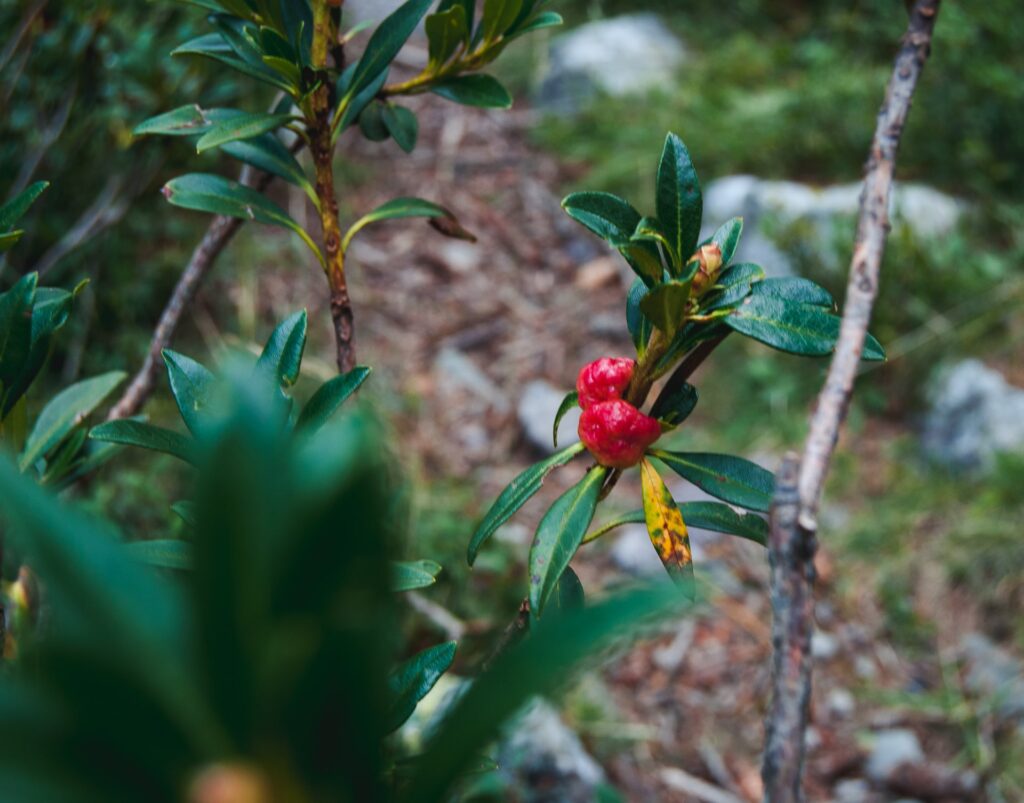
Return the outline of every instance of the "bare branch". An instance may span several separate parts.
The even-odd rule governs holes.
[[[775,659],[773,699],[767,722],[767,739],[762,771],[768,803],[793,803],[802,799],[801,781],[811,684],[810,642],[813,630],[813,562],[817,530],[817,514],[826,475],[849,404],[878,287],[879,272],[889,227],[888,210],[897,152],[919,76],[928,57],[940,0],[918,0],[914,5],[883,101],[868,159],[853,258],[836,349],[812,419],[802,459],[788,456],[780,469],[773,506],[770,542]]]

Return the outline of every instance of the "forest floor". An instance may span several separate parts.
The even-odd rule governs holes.
[[[530,109],[496,114],[426,101],[412,101],[421,121],[420,144],[411,156],[400,155],[394,143],[372,144],[352,136],[346,144],[361,165],[373,158],[370,176],[341,168],[356,189],[342,196],[343,213],[362,213],[393,196],[415,195],[442,202],[479,238],[475,244],[443,238],[420,221],[402,221],[369,228],[355,240],[349,261],[360,360],[376,366],[369,398],[392,424],[401,460],[416,481],[413,555],[435,557],[441,548],[448,578],[428,595],[480,649],[514,612],[530,534],[543,509],[578,476],[580,468],[558,471],[505,531],[493,558],[469,573],[462,558],[474,520],[513,476],[541,456],[526,442],[517,418],[517,402],[528,381],[542,379],[569,390],[580,365],[600,356],[631,353],[622,313],[629,269],[559,209],[561,191],[586,186],[582,175],[531,145],[529,131],[538,119]],[[1013,764],[1020,738],[1004,739],[1009,723],[969,684],[962,661],[963,635],[980,630],[988,611],[953,581],[942,562],[926,558],[939,513],[922,510],[902,530],[880,535],[920,550],[920,560],[902,557],[895,602],[880,592],[878,561],[889,549],[848,560],[846,542],[830,537],[830,522],[846,527],[851,516],[842,490],[823,527],[819,574],[812,726],[808,739],[808,798],[817,800],[963,800],[961,767],[991,779]],[[761,797],[759,770],[771,651],[766,552],[756,545],[724,538],[701,542],[696,572],[716,594],[697,614],[620,654],[571,693],[563,714],[627,800],[643,801],[758,801]],[[843,488],[857,488],[861,502],[881,499],[907,468],[894,458],[907,434],[902,425],[871,419],[840,445]],[[254,271],[259,319],[275,319],[323,295],[320,277],[304,269]],[[911,729],[930,763],[920,773],[865,787],[873,737],[896,729]],[[589,595],[624,579],[607,546],[599,541],[573,563]],[[311,365],[330,372],[329,315],[311,306]],[[1013,800],[1022,789],[1016,773],[987,786],[990,800]],[[626,478],[611,501],[621,509],[638,506],[638,482]],[[774,470],[779,453],[777,437],[766,450],[755,440],[746,451]],[[913,621],[916,643],[894,629],[894,606]],[[690,441],[712,446],[714,434],[696,429]],[[216,284],[203,296],[217,298]]]

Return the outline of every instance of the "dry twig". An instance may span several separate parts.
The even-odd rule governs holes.
[[[780,470],[773,507],[770,539],[775,652],[773,701],[767,719],[767,739],[762,770],[766,802],[785,803],[799,800],[811,679],[810,644],[813,627],[813,559],[816,543],[818,506],[830,461],[848,409],[878,285],[879,271],[889,226],[888,209],[898,147],[919,76],[928,57],[940,0],[917,0],[911,12],[909,25],[898,53],[879,115],[867,164],[853,258],[836,349],[812,419],[802,459],[788,456]]]

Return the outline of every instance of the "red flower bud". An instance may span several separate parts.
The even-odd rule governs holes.
[[[626,389],[632,377],[635,361],[631,359],[604,357],[587,365],[580,371],[576,384],[576,388],[579,395],[579,406],[585,410],[593,404],[620,398]]]
[[[659,439],[662,428],[657,420],[640,412],[636,407],[620,399],[596,403],[583,410],[578,429],[579,437],[600,465],[622,469],[636,465],[642,458],[647,448]]]

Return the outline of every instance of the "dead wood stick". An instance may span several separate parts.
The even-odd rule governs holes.
[[[836,348],[812,420],[802,459],[787,456],[780,471],[773,505],[770,544],[775,653],[773,699],[766,724],[766,744],[762,773],[767,803],[793,803],[802,799],[801,782],[811,683],[810,641],[813,630],[813,558],[816,544],[818,507],[827,472],[849,404],[877,290],[880,267],[889,228],[888,211],[897,152],[917,82],[928,57],[940,0],[917,0],[911,12],[908,29],[902,41],[879,114],[866,168],[854,253]]]

